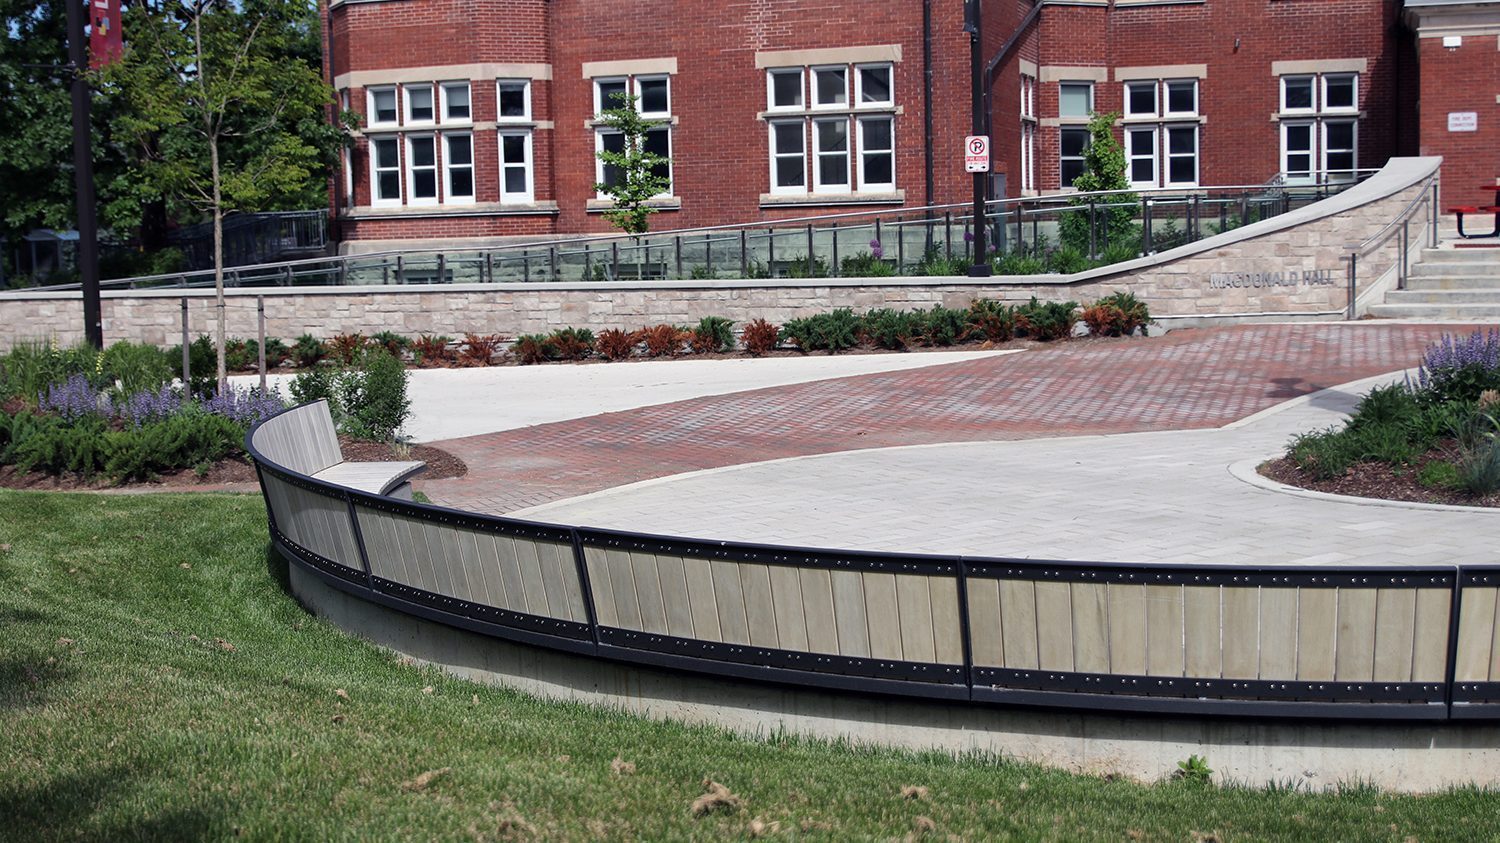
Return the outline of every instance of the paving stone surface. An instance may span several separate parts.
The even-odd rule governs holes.
[[[464,509],[500,514],[652,478],[752,462],[868,448],[1219,427],[1286,400],[1332,386],[1411,366],[1426,345],[1445,333],[1468,333],[1472,326],[1360,323],[1259,325],[1176,331],[1160,338],[1080,342],[1035,347],[1020,354],[898,372],[842,378],[689,400],[435,443],[461,457],[471,469],[466,477],[418,484],[434,501]],[[1044,477],[1013,479],[1037,485]]]

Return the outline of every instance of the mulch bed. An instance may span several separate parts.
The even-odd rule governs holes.
[[[106,478],[69,474],[58,476],[40,473],[20,473],[12,466],[0,466],[0,488],[37,491],[163,492],[207,490],[251,491],[259,484],[253,464],[246,458],[237,456],[214,462],[202,476],[190,468],[164,473],[151,482],[112,485]],[[410,456],[400,457],[392,452],[391,446],[339,437],[346,460],[354,461],[386,461],[400,459],[420,460],[427,463],[428,469],[418,477],[425,479],[443,479],[463,476],[468,469],[460,459],[441,449],[424,445],[412,445]]]
[[[1452,454],[1447,448],[1439,447],[1429,452],[1413,464],[1399,467],[1380,462],[1363,462],[1354,464],[1344,476],[1321,481],[1304,472],[1287,456],[1262,464],[1258,470],[1261,475],[1291,486],[1327,493],[1377,499],[1486,508],[1500,507],[1500,492],[1479,499],[1460,491],[1430,488],[1418,483],[1417,476],[1424,465],[1435,460],[1451,460]]]

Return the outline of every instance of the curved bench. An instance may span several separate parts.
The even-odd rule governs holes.
[[[280,421],[258,440],[262,456],[269,462],[320,481],[377,495],[412,500],[413,492],[409,481],[426,468],[425,463],[418,461],[374,461],[346,462],[343,457],[327,400],[319,400],[289,410],[277,417]]]
[[[266,496],[273,544],[287,559],[356,598],[461,629],[591,657],[735,678],[938,700],[1094,710],[1389,720],[1500,718],[1499,567],[1241,567],[1230,565],[1139,565],[859,552],[705,541],[528,522],[397,500],[299,470],[329,456],[302,407],[266,419],[246,436]],[[311,450],[323,456],[297,464],[285,458]]]

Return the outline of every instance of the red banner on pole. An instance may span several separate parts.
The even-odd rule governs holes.
[[[121,58],[123,51],[120,0],[85,0],[89,9],[88,21],[90,28],[89,41],[90,67],[97,70],[112,64]]]

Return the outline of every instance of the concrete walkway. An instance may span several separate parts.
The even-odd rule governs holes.
[[[1462,512],[1310,499],[1248,483],[1230,474],[1231,464],[1278,454],[1291,434],[1336,424],[1370,387],[1389,378],[1376,378],[1296,400],[1242,424],[1214,430],[924,446],[827,454],[712,470],[636,484],[518,512],[517,517],[663,534],[805,546],[1073,560],[1204,564],[1439,565],[1500,562],[1500,511]]]

